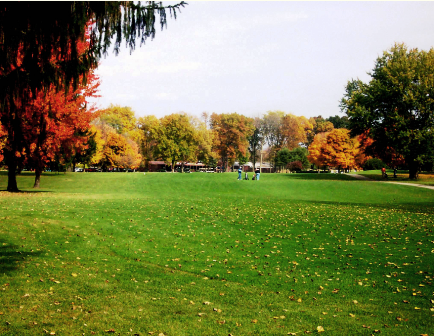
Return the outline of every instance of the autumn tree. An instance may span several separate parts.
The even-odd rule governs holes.
[[[155,36],[155,13],[159,14],[161,27],[166,26],[166,8],[176,15],[176,10],[185,3],[164,7],[159,3],[147,2],[145,6],[131,2],[53,2],[49,3],[27,2],[5,2],[0,7],[0,88],[0,121],[9,136],[3,150],[8,170],[8,191],[18,191],[16,180],[16,170],[26,146],[22,124],[24,109],[28,99],[34,99],[38,92],[46,92],[53,84],[57,91],[68,91],[71,85],[75,91],[80,83],[86,83],[89,69],[95,68],[102,54],[106,54],[115,36],[114,52],[118,53],[122,40],[125,40],[131,51],[135,48],[137,36],[143,44],[147,38]],[[87,38],[89,46],[87,53],[79,54],[76,42],[85,42]],[[93,21],[91,32],[88,39],[86,35],[86,22]]]
[[[273,148],[277,151],[283,147],[284,137],[282,133],[282,121],[286,113],[282,111],[268,111],[263,117],[263,133],[264,139],[269,148]]]
[[[326,159],[324,155],[323,156],[322,148],[326,145],[326,141],[327,133],[320,133],[316,134],[312,142],[308,148],[309,155],[308,156],[308,160],[312,163],[319,168],[323,166],[327,165]]]
[[[45,91],[31,92],[25,103],[21,107],[21,127],[24,149],[19,155],[22,159],[21,163],[35,169],[35,179],[34,188],[40,188],[40,178],[43,168],[56,157],[63,163],[71,161],[73,156],[85,151],[88,146],[88,132],[89,124],[93,117],[94,107],[87,104],[87,99],[91,97],[97,97],[96,93],[99,85],[98,77],[94,73],[94,69],[90,69],[87,75],[87,84],[79,83],[75,90],[71,86],[66,93],[56,91],[56,86],[52,85]],[[87,43],[77,42],[77,50],[80,54],[84,54],[88,47]],[[53,58],[53,62],[57,61]]]
[[[127,106],[123,107],[119,105],[110,104],[108,108],[102,111],[100,117],[101,121],[105,122],[116,130],[117,133],[127,135],[131,139],[135,141],[139,144],[141,141],[142,132],[140,130],[138,126],[138,121],[132,108]]]
[[[348,82],[345,94],[340,107],[349,117],[350,128],[353,135],[357,135],[366,132],[374,141],[370,147],[380,158],[386,161],[384,155],[388,154],[393,150],[396,154],[402,156],[409,167],[409,178],[417,178],[420,167],[425,161],[430,160],[434,155],[434,76],[434,49],[432,48],[428,51],[420,51],[416,49],[409,49],[403,44],[395,44],[389,51],[385,51],[382,56],[377,58],[374,68],[370,74],[371,78],[370,83],[364,83],[358,79]]]
[[[158,142],[158,129],[160,126],[160,122],[158,118],[153,115],[148,115],[150,116],[145,116],[138,119],[138,128],[142,133],[140,139],[141,139],[140,144],[141,151],[144,161],[146,167],[148,166],[148,162],[154,160],[155,155]]]
[[[236,158],[239,158],[247,155],[249,143],[247,138],[252,135],[254,131],[253,120],[235,112],[234,113],[220,114],[213,113],[210,117],[211,130],[213,130],[214,138],[213,150],[218,153],[218,154],[226,171],[228,170],[228,161],[234,162]]]
[[[254,130],[252,134],[248,139],[249,145],[248,150],[250,159],[253,164],[253,168],[255,168],[256,164],[256,160],[260,157],[260,153],[263,147],[264,143],[264,136],[263,121],[259,118],[255,118],[253,122],[254,128]]]
[[[197,142],[198,140],[195,158],[210,166],[215,166],[218,155],[215,151],[214,153],[212,146],[213,146],[214,133],[207,126],[206,121],[203,121],[198,118],[189,115],[190,121],[196,132],[197,136]]]
[[[176,113],[164,117],[160,119],[160,126],[157,130],[157,136],[158,142],[156,147],[159,155],[167,164],[171,165],[172,172],[174,172],[175,165],[177,161],[182,161],[182,170],[184,169],[184,161],[195,160],[197,152],[196,151],[199,141],[198,135],[189,118],[185,113]]]
[[[282,119],[281,131],[283,142],[282,146],[291,150],[307,142],[307,135],[313,130],[313,126],[308,119],[303,116],[297,116],[290,114],[286,114]]]
[[[350,131],[346,129],[334,129],[333,131],[319,134],[315,137],[314,141],[309,148],[309,155],[307,159],[319,167],[325,165],[339,168],[340,169],[349,169],[356,166],[355,159],[359,149],[359,143],[356,138],[350,138]]]

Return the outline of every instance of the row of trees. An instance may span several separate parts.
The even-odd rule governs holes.
[[[250,160],[255,164],[262,154],[264,160],[271,161],[277,167],[285,167],[289,162],[301,161],[301,169],[309,166],[307,159],[307,148],[318,134],[323,134],[334,130],[334,124],[320,116],[308,119],[279,111],[269,111],[261,118],[249,118],[237,113],[213,114],[204,113],[201,119],[182,112],[169,115],[159,119],[152,115],[137,118],[131,108],[114,105],[110,105],[108,109],[100,112],[97,119],[92,123],[97,144],[96,149],[88,161],[105,169],[110,166],[129,168],[147,167],[148,162],[154,160],[163,160],[174,169],[176,162],[191,162],[200,161],[215,167],[219,162],[226,169],[236,161],[242,164]],[[337,125],[347,122],[346,117],[330,117]],[[318,165],[331,165],[335,162],[318,162]],[[343,165],[344,169],[351,165]]]
[[[35,186],[37,187],[41,169],[52,162],[91,162],[103,165],[134,165],[152,156],[170,162],[201,158],[205,161],[220,160],[226,165],[235,160],[242,162],[248,159],[255,161],[265,148],[268,159],[276,163],[285,156],[282,150],[293,151],[299,147],[310,149],[310,159],[318,164],[345,166],[357,165],[367,155],[378,157],[393,165],[403,161],[409,168],[411,178],[415,178],[423,165],[431,162],[434,155],[433,77],[434,63],[434,50],[427,51],[409,50],[404,44],[398,44],[378,58],[369,83],[353,80],[348,83],[341,107],[349,118],[303,118],[277,111],[268,112],[263,118],[247,118],[236,113],[205,116],[205,121],[194,121],[192,117],[180,114],[154,120],[154,126],[137,122],[129,134],[104,119],[105,113],[96,113],[86,103],[86,97],[95,96],[98,80],[93,73],[101,55],[107,53],[112,37],[116,36],[115,53],[119,51],[120,44],[124,38],[132,51],[135,47],[136,40],[139,35],[142,42],[155,35],[155,14],[159,13],[161,28],[166,24],[166,9],[176,12],[184,3],[163,8],[160,3],[147,2],[145,6],[131,2],[82,2],[50,4],[49,10],[39,3],[16,3],[11,2],[0,7],[0,87],[0,137],[1,155],[8,168],[8,191],[18,191],[15,175],[26,163],[36,170]],[[342,130],[346,126],[351,133]]]

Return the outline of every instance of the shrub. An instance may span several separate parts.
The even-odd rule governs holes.
[[[287,168],[292,171],[298,171],[302,170],[303,166],[301,162],[299,161],[294,161],[289,163],[288,162]]]

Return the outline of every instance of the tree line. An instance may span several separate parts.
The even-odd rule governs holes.
[[[257,118],[250,118],[234,113],[204,115],[201,120],[183,113],[177,113],[158,119],[152,116],[136,119],[131,117],[130,123],[119,122],[116,110],[128,109],[113,105],[105,111],[97,111],[86,103],[87,97],[96,97],[99,80],[94,73],[101,55],[106,54],[115,36],[114,51],[118,54],[120,44],[124,39],[132,52],[139,37],[141,44],[155,36],[156,13],[160,18],[161,29],[167,24],[166,13],[175,14],[185,3],[163,7],[161,3],[149,2],[143,5],[132,2],[62,2],[51,4],[7,2],[0,7],[0,136],[0,158],[8,170],[8,191],[17,191],[16,174],[27,165],[35,170],[35,187],[39,186],[40,172],[47,166],[82,163],[109,166],[139,167],[152,159],[160,159],[174,166],[174,162],[199,160],[211,164],[220,161],[226,168],[237,159],[241,163],[249,160],[255,162],[261,155],[277,167],[293,169],[311,164],[344,168],[358,167],[371,158],[380,158],[389,166],[408,166],[410,178],[417,178],[420,169],[432,169],[434,153],[434,49],[423,51],[408,48],[403,44],[396,44],[377,59],[368,84],[356,79],[348,82],[340,106],[346,117],[312,118],[299,117],[282,111],[270,111]]]

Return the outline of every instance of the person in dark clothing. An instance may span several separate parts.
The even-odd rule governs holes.
[[[260,176],[260,170],[258,167],[255,171],[256,176],[256,180],[259,180]]]

